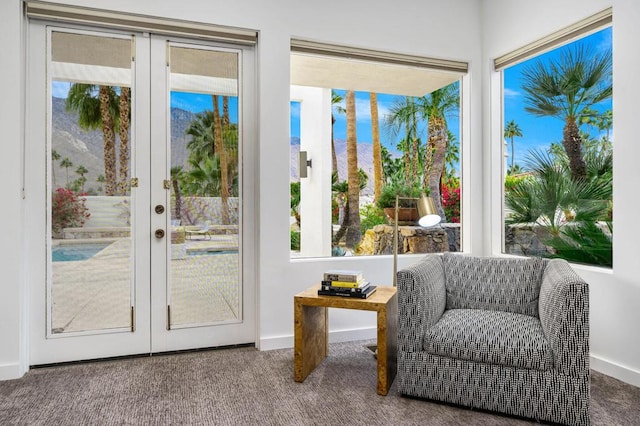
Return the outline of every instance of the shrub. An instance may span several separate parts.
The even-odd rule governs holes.
[[[418,198],[421,196],[422,192],[419,187],[411,187],[406,185],[390,184],[386,184],[383,188],[376,204],[380,209],[395,207],[395,199],[396,195],[401,197]],[[415,200],[399,200],[399,207],[415,207]]]
[[[451,223],[460,223],[460,193],[459,180],[450,178],[442,188],[442,204],[447,221]]]
[[[518,175],[509,175],[505,176],[505,181],[504,183],[505,187],[505,191],[510,191],[514,189],[520,182],[530,177],[529,175],[525,174],[520,174]]]
[[[290,249],[295,251],[299,251],[300,249],[300,232],[291,230],[290,233]]]
[[[361,222],[360,224],[361,228],[361,234],[364,235],[367,229],[371,229],[375,226],[381,224],[387,224],[386,217],[383,210],[373,204],[367,204],[362,206],[360,210]]]
[[[73,227],[82,227],[86,221],[91,216],[85,204],[86,198],[82,198],[84,194],[76,194],[71,190],[64,188],[57,188],[52,195],[52,231],[55,237],[59,237],[64,228]]]

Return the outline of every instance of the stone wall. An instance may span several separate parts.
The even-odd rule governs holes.
[[[398,245],[398,253],[439,253],[460,250],[460,224],[455,224],[446,223],[430,228],[423,228],[419,226],[399,226]],[[393,242],[394,226],[390,225],[376,225],[372,230],[368,231],[361,245],[362,249],[359,254],[372,254],[376,255],[387,254],[393,254]]]
[[[535,256],[544,257],[550,254],[555,254],[553,249],[544,245],[542,241],[551,237],[546,227],[541,226],[534,224],[516,224],[514,225],[507,225],[505,228],[504,252],[507,254],[529,256]]]

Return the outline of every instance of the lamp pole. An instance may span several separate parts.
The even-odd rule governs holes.
[[[419,226],[426,228],[437,225],[441,221],[441,217],[437,214],[433,200],[429,197],[421,196],[420,198],[412,197],[401,197],[397,195],[395,201],[394,222],[393,253],[394,254],[393,269],[393,286],[397,287],[397,264],[399,232],[398,220],[399,200],[416,200],[418,211],[420,217]]]

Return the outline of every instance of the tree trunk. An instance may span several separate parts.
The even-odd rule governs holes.
[[[339,176],[338,169],[336,152],[335,147],[334,134],[334,130],[335,118],[332,113],[331,141],[332,163],[332,174],[335,174],[337,178],[337,181],[339,181]]]
[[[105,195],[112,196],[116,194],[116,156],[115,143],[114,122],[110,112],[110,95],[109,93],[110,87],[101,85],[99,89],[100,110],[102,123],[104,159],[105,175]]]
[[[442,205],[441,188],[442,171],[445,163],[447,140],[447,133],[446,124],[442,116],[434,115],[429,118],[429,135],[428,148],[432,146],[432,155],[430,159],[431,163],[425,173],[428,177],[428,185],[430,192],[430,196],[434,201],[437,212],[441,217],[443,222],[446,221],[444,210]]]
[[[563,132],[563,145],[569,160],[569,165],[571,173],[572,179],[576,182],[584,180],[586,177],[586,165],[582,151],[582,141],[577,124],[573,118],[568,116],[565,121],[565,126]]]
[[[511,174],[513,174],[514,160],[514,136],[511,136],[511,164],[510,168]]]
[[[229,104],[229,97],[227,96],[223,96],[222,99],[223,104],[223,108],[222,125],[225,130],[230,125]]]
[[[129,188],[128,182],[129,168],[129,139],[130,117],[130,88],[126,87],[121,87],[120,101],[119,132],[120,141],[119,160],[119,177],[119,194],[123,195],[127,195]]]
[[[227,157],[222,136],[222,119],[220,113],[218,98],[218,95],[212,95],[214,111],[213,136],[215,146],[215,150],[218,154],[220,160],[221,182],[221,218],[222,224],[226,225],[230,223],[228,201],[229,194],[228,179],[228,170]]]
[[[370,104],[371,114],[372,132],[373,154],[374,189],[374,203],[377,201],[381,193],[383,181],[383,175],[381,153],[381,147],[379,127],[377,95],[377,93],[370,93]]]
[[[181,221],[182,199],[181,193],[179,185],[179,180],[177,179],[172,179],[172,185],[174,190],[175,200],[174,212],[174,216],[176,220]]]
[[[349,226],[346,235],[346,245],[352,249],[361,240],[359,209],[359,201],[360,183],[358,171],[356,124],[355,99],[355,91],[346,91],[346,98],[347,134],[347,177],[348,191],[347,200],[349,212]]]
[[[347,202],[344,209],[343,219],[340,227],[333,239],[333,243],[334,245],[338,245],[340,241],[343,237],[348,229],[349,229],[349,205]]]

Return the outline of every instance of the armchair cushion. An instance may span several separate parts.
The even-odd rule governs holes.
[[[508,312],[467,309],[454,309],[445,311],[440,320],[427,331],[424,340],[424,350],[434,355],[477,362],[529,369],[546,370],[553,368],[553,356],[550,345],[545,337],[539,320],[530,316]]]
[[[542,279],[547,260],[538,258],[521,259],[485,258],[449,253],[445,253],[442,257],[445,277],[446,295],[446,309],[475,309],[498,310],[516,313],[538,317],[538,310],[539,296]]]

